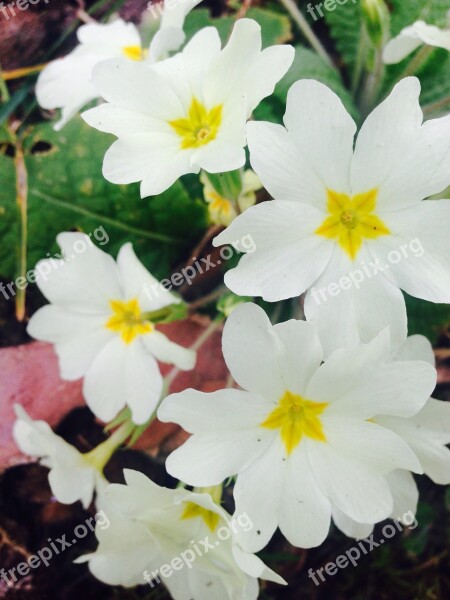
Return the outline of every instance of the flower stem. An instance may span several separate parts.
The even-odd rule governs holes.
[[[364,63],[366,59],[367,55],[368,47],[368,37],[366,29],[364,25],[362,25],[360,31],[357,55],[355,66],[352,78],[352,92],[353,96],[355,96],[360,84]]]
[[[8,71],[3,71],[2,76],[5,81],[17,79],[25,77],[29,75],[32,75],[43,70],[47,65],[47,64],[34,65],[34,66],[19,68],[14,70]]]
[[[419,50],[408,64],[406,68],[401,72],[396,81],[397,82],[404,78],[414,75],[426,61],[435,48],[431,46],[427,46],[425,45]]]
[[[101,443],[89,452],[83,455],[86,460],[97,468],[102,473],[104,468],[117,448],[131,435],[136,426],[131,421],[127,421],[120,426],[108,439]]]
[[[294,0],[280,0],[281,3],[289,13],[294,21],[310,44],[329,66],[333,66],[333,61],[307,21],[299,9]]]
[[[380,89],[384,74],[384,63],[382,57],[382,52],[381,48],[375,50],[375,63],[373,71],[368,76],[362,94],[360,106],[363,117],[370,113],[377,101],[380,93]]]
[[[28,191],[28,176],[22,147],[20,139],[16,137],[16,152],[15,159],[16,181],[16,199],[19,212],[20,223],[19,252],[19,276],[21,280],[26,281],[27,263],[27,247],[28,225],[28,213],[27,209]],[[16,303],[16,317],[19,322],[23,321],[25,317],[26,291],[26,286],[18,286],[15,303]]]

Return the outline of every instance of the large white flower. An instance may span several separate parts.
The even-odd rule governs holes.
[[[97,417],[106,422],[110,421],[127,405],[131,410],[133,422],[140,424],[148,420],[160,399],[164,383],[156,360],[175,365],[182,370],[191,370],[195,363],[195,353],[172,342],[163,334],[157,331],[152,321],[152,314],[181,300],[166,290],[144,267],[137,258],[130,243],[124,245],[118,253],[117,264],[112,257],[95,246],[87,235],[76,233],[61,233],[56,237],[66,259],[57,261],[53,259],[41,261],[36,267],[39,277],[37,281],[39,288],[51,304],[44,306],[33,315],[28,326],[28,332],[34,338],[54,344],[59,360],[61,375],[65,380],[75,380],[84,377],[83,390],[87,404]]]
[[[258,593],[258,577],[281,583],[286,582],[267,567],[259,558],[245,551],[238,545],[236,533],[243,523],[247,529],[251,524],[246,515],[240,515],[233,519],[205,493],[195,493],[180,489],[173,490],[158,486],[141,473],[133,470],[124,470],[127,485],[111,484],[105,491],[105,507],[110,523],[107,529],[96,528],[99,545],[95,553],[82,557],[75,562],[89,561],[89,569],[99,580],[112,585],[134,586],[149,582],[154,588],[161,580],[168,589],[174,600],[212,600],[256,600]]]
[[[407,444],[399,435],[373,422],[373,417],[380,414],[398,417],[412,417],[423,407],[435,385],[436,370],[423,361],[391,362],[388,330],[383,332],[368,345],[336,351],[322,366],[322,349],[314,326],[303,321],[290,321],[272,326],[263,310],[255,305],[245,304],[235,309],[224,326],[223,351],[226,363],[237,383],[247,391],[228,389],[209,394],[189,390],[168,396],[158,410],[159,420],[176,422],[193,436],[167,458],[166,467],[170,474],[192,485],[214,485],[231,475],[238,474],[234,492],[237,513],[247,512],[255,527],[243,536],[246,549],[256,551],[265,547],[278,525],[287,539],[295,546],[308,547],[319,545],[327,536],[333,506],[358,523],[375,523],[390,516],[395,505],[386,475],[397,469],[422,472],[419,461]]]
[[[307,290],[305,312],[307,319],[317,325],[327,354],[340,347],[369,341],[389,324],[393,343],[400,344],[406,337],[406,310],[401,288],[411,295],[434,302],[450,302],[450,200],[421,202],[425,198],[441,191],[450,183],[450,116],[422,123],[422,113],[418,100],[421,85],[415,77],[401,80],[387,99],[365,120],[353,150],[356,126],[337,96],[320,82],[305,80],[295,83],[289,91],[284,126],[261,122],[248,123],[248,137],[252,166],[275,200],[249,208],[215,239],[214,245],[231,244],[249,233],[254,241],[253,251],[244,256],[237,267],[226,274],[225,282],[232,291],[241,295],[259,295],[270,302],[297,296]]]
[[[378,416],[371,419],[376,423],[398,433],[409,445],[420,461],[424,474],[430,477],[436,484],[450,484],[450,450],[445,446],[450,443],[450,403],[430,398],[422,409],[415,415],[409,418]],[[387,478],[394,500],[394,507],[391,515],[393,519],[401,520],[406,515],[406,525],[416,511],[419,494],[414,478],[407,470],[397,470],[388,474]],[[424,336],[415,335],[407,338],[394,354],[394,359],[403,361],[420,360],[427,362],[434,366],[435,359],[431,344]],[[333,511],[333,518],[336,525],[345,533],[351,537],[362,538],[370,534],[373,528],[373,524],[364,524],[355,522],[334,506]]]
[[[424,44],[434,47],[446,49],[450,52],[450,29],[441,29],[433,25],[429,25],[423,21],[418,21],[405,28],[395,37],[388,42],[383,51],[383,59],[386,64],[395,64],[400,62],[410,54]]]
[[[76,448],[54,433],[46,421],[33,421],[21,406],[15,405],[15,410],[17,418],[13,427],[13,436],[20,450],[27,455],[40,458],[40,463],[50,469],[49,476],[49,482],[52,492],[57,500],[64,504],[70,504],[80,500],[85,508],[89,507],[95,492],[102,493],[107,483],[103,473],[103,469],[109,457],[101,450],[83,454],[79,452]]]
[[[185,15],[202,0],[170,0],[164,8],[160,29],[155,35],[148,50],[143,48],[139,32],[133,23],[127,23],[120,19],[108,24],[95,23],[82,25],[77,32],[79,44],[70,54],[49,64],[39,76],[36,87],[37,100],[42,107],[48,109],[62,108],[61,119],[53,126],[58,131],[84,106],[100,96],[92,80],[92,71],[95,65],[105,60],[117,57],[124,57],[132,61],[154,62],[164,57],[171,51],[177,50],[184,41],[185,36],[182,30]]]
[[[98,129],[115,135],[119,138],[106,153],[103,168],[104,176],[110,181],[123,184],[141,181],[141,197],[162,193],[182,175],[189,173],[198,173],[200,169],[213,173],[229,171],[242,167],[245,162],[245,124],[252,111],[262,99],[272,93],[275,85],[287,71],[294,58],[294,49],[290,46],[274,46],[261,51],[261,28],[254,20],[241,19],[235,25],[228,43],[222,51],[218,31],[210,26],[197,33],[180,53],[150,67],[146,65],[118,59],[105,62],[94,69],[93,78],[95,84],[107,103],[83,113],[83,117],[87,123]]]

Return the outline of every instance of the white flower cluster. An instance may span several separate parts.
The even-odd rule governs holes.
[[[207,394],[191,389],[167,396],[157,360],[188,370],[194,368],[195,352],[175,344],[155,328],[159,318],[181,303],[147,272],[127,243],[116,260],[92,245],[78,260],[64,262],[38,285],[50,304],[39,310],[29,322],[30,335],[55,345],[63,379],[84,379],[84,396],[94,414],[107,423],[119,417],[116,433],[88,454],[81,454],[40,422],[33,422],[19,407],[15,435],[20,448],[50,468],[50,485],[59,501],[90,503],[95,491],[112,524],[107,530],[97,530],[99,548],[86,558],[94,575],[106,583],[133,586],[156,577],[162,566],[209,532],[212,537],[233,519],[219,506],[223,482],[234,475],[235,515],[247,514],[253,527],[234,530],[228,541],[209,553],[196,557],[195,565],[162,578],[175,600],[195,599],[252,600],[258,597],[257,577],[284,583],[253,554],[266,546],[278,527],[291,545],[307,548],[322,544],[332,522],[349,537],[367,537],[377,522],[415,512],[419,495],[412,473],[425,474],[438,484],[450,484],[450,404],[431,398],[437,379],[431,344],[421,336],[407,337],[407,314],[402,292],[433,302],[450,303],[450,200],[426,200],[450,185],[450,115],[423,123],[418,78],[404,78],[367,118],[354,142],[357,126],[336,94],[315,80],[299,80],[289,89],[284,125],[248,121],[260,101],[271,94],[294,60],[294,49],[287,45],[262,48],[260,27],[253,19],[238,19],[224,48],[215,27],[203,28],[184,45],[183,19],[199,0],[170,2],[148,52],[143,49],[136,27],[119,20],[107,25],[85,25],[78,30],[80,45],[68,56],[45,68],[36,91],[42,107],[63,109],[62,125],[84,105],[99,96],[106,101],[82,114],[88,124],[118,137],[106,154],[102,173],[113,183],[141,182],[141,197],[162,193],[184,174],[201,172],[212,221],[227,227],[213,240],[216,247],[250,235],[256,244],[224,278],[231,292],[274,302],[305,295],[305,321],[293,320],[272,325],[263,309],[252,303],[241,304],[227,317],[221,345],[229,371],[241,389],[228,388]],[[125,471],[126,485],[107,484],[102,471],[115,449],[156,412],[160,421],[177,423],[192,436],[166,459],[167,471],[195,491],[162,489],[138,472]],[[387,265],[389,255],[414,239],[419,239],[424,251],[412,259],[391,264],[356,288],[350,285],[318,305],[310,290],[329,286],[368,264]],[[385,47],[385,62],[399,61],[422,42],[450,49],[447,33],[418,22]],[[215,188],[214,175],[240,169],[243,183],[233,205]],[[57,240],[67,257],[82,234],[61,232]],[[274,200],[254,205],[261,182]],[[248,144],[252,169],[243,175]],[[146,288],[160,291],[148,297]]]

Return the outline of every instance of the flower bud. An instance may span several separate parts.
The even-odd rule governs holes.
[[[380,48],[386,40],[389,29],[390,21],[390,13],[384,0],[362,0],[361,5],[363,17],[363,21],[366,27],[369,36],[374,46]]]

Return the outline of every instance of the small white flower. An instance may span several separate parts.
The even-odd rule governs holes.
[[[33,421],[21,406],[15,405],[15,410],[17,418],[13,427],[13,436],[18,447],[24,454],[40,458],[40,463],[50,469],[49,482],[53,494],[58,501],[64,504],[71,504],[80,500],[85,508],[89,507],[95,492],[102,493],[107,482],[103,474],[103,468],[107,462],[100,460],[100,453],[93,452],[82,454],[76,448],[54,433],[46,421]]]
[[[40,74],[36,87],[36,94],[39,105],[46,109],[62,108],[61,118],[54,126],[55,130],[60,130],[84,105],[101,96],[92,81],[92,71],[95,65],[105,60],[123,56],[131,61],[145,61],[151,63],[166,57],[169,52],[178,50],[186,38],[182,31],[185,15],[202,0],[170,0],[164,9],[159,30],[153,38],[149,50],[143,48],[139,32],[134,23],[127,23],[120,19],[108,24],[92,23],[82,25],[77,32],[79,44],[69,55],[51,62]]]
[[[429,25],[423,21],[418,21],[413,24],[405,28],[395,37],[388,42],[383,51],[383,59],[386,64],[395,64],[400,62],[418,48],[424,44],[434,47],[446,49],[450,52],[450,29],[441,29],[433,25]]]
[[[202,169],[211,173],[224,172],[241,168],[245,162],[245,124],[251,113],[263,98],[271,94],[276,84],[288,70],[294,58],[294,49],[290,46],[274,46],[261,50],[261,28],[254,20],[240,19],[235,25],[227,45],[222,50],[218,31],[212,27],[204,28],[194,36],[181,52],[174,56],[149,67],[121,59],[108,61],[97,66],[93,73],[93,81],[107,103],[86,112],[82,115],[86,122],[99,130],[114,134],[119,138],[106,153],[102,172],[110,182],[123,184],[141,181],[141,197],[159,194],[168,188],[181,176],[188,173],[197,173]]]
[[[242,540],[248,550],[257,552],[267,544],[278,526],[292,545],[303,547],[317,546],[327,537],[333,506],[357,523],[374,523],[389,517],[394,509],[394,499],[386,476],[397,468],[422,473],[421,464],[408,445],[399,435],[373,422],[372,418],[379,414],[400,417],[412,417],[423,407],[435,385],[436,370],[423,361],[391,362],[388,330],[383,332],[367,345],[336,351],[322,366],[322,349],[314,325],[294,320],[272,326],[262,309],[253,304],[244,304],[235,309],[226,322],[223,337],[223,351],[226,363],[235,380],[245,391],[226,389],[210,394],[189,390],[168,396],[158,410],[159,420],[178,423],[193,436],[167,458],[166,467],[169,473],[192,485],[216,485],[229,476],[238,474],[234,492],[237,513],[246,512],[255,526]]]
[[[144,268],[137,258],[129,242],[120,249],[116,263],[112,257],[95,246],[87,235],[76,233],[60,233],[57,239],[66,259],[58,261],[54,259],[41,261],[36,267],[37,272],[43,274],[37,281],[39,288],[50,303],[33,314],[28,326],[28,332],[34,338],[54,344],[59,360],[61,375],[65,380],[75,380],[84,377],[83,391],[87,404],[96,416],[106,422],[110,421],[126,406],[130,407],[134,423],[141,424],[148,420],[160,399],[164,383],[156,360],[175,365],[182,370],[191,370],[195,363],[195,352],[170,341],[165,335],[157,331],[151,319],[152,313],[181,301],[167,290]]]
[[[267,568],[259,558],[243,550],[238,544],[235,531],[239,529],[239,520],[235,520],[211,499],[210,494],[189,492],[183,489],[171,489],[160,487],[141,473],[133,470],[124,470],[126,485],[112,484],[105,491],[106,512],[111,523],[107,529],[96,528],[99,545],[94,553],[80,558],[76,562],[88,561],[91,572],[100,580],[111,585],[133,586],[151,582],[156,587],[160,579],[168,589],[174,600],[185,600],[192,597],[198,600],[256,600],[258,593],[258,577],[285,584],[283,579]]]
[[[450,115],[424,123],[419,101],[420,85],[417,78],[406,78],[396,85],[391,95],[365,120],[354,147],[355,124],[336,95],[320,82],[309,80],[298,81],[289,90],[284,126],[262,122],[250,122],[247,127],[251,164],[275,200],[251,207],[214,240],[214,245],[231,244],[249,233],[254,241],[252,252],[245,255],[236,268],[225,273],[225,283],[235,294],[251,296],[259,295],[270,302],[298,296],[306,291],[305,306],[306,319],[318,327],[326,355],[338,348],[369,341],[389,324],[393,343],[401,343],[406,337],[407,324],[405,304],[401,289],[413,296],[434,302],[450,303],[450,200],[421,201],[443,190],[450,182]],[[359,282],[350,279],[357,271]]]
[[[247,169],[242,176],[242,189],[236,201],[231,198],[226,197],[219,194],[210,182],[206,173],[200,174],[200,179],[204,187],[203,190],[205,200],[208,205],[208,212],[211,223],[218,225],[227,226],[240,214],[256,203],[256,192],[262,188],[262,184],[258,176],[250,169]]]

